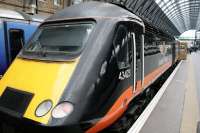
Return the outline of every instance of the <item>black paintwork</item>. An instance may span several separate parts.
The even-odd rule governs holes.
[[[102,65],[105,60],[109,61],[111,57],[111,52],[113,45],[112,43],[117,23],[121,21],[135,21],[142,25],[143,25],[142,21],[137,17],[133,14],[127,11],[122,8],[115,5],[105,3],[93,2],[88,2],[90,3],[85,3],[77,5],[67,8],[63,11],[59,12],[48,19],[47,18],[47,23],[54,21],[70,18],[76,19],[80,18],[93,18],[96,22],[96,24],[84,50],[82,54],[79,62],[77,67],[72,76],[68,85],[67,85],[62,97],[61,97],[60,101],[68,101],[74,104],[74,110],[72,114],[66,118],[62,119],[51,119],[48,124],[53,126],[58,125],[63,125],[78,123],[82,120],[89,119],[84,117],[88,112],[88,110],[98,110],[101,104],[105,104],[106,99],[108,99],[109,95],[102,97],[104,93],[110,94],[110,91],[114,94],[113,89],[109,90],[109,85],[111,89],[112,88],[117,85],[111,85],[110,82],[114,79],[107,79],[109,84],[107,89],[106,86],[105,82],[101,80],[104,78],[100,78],[99,73]],[[106,111],[102,114],[92,111],[90,112],[95,112],[93,119],[100,118],[104,115]],[[104,87],[105,91],[102,89],[102,85],[105,85]],[[118,79],[118,74],[114,77]],[[126,18],[133,18],[130,20]],[[95,104],[91,102],[96,101]],[[115,69],[114,67],[109,69]],[[95,98],[101,100],[95,100]],[[105,109],[107,110],[111,107]],[[102,103],[98,103],[98,101]],[[124,88],[125,86],[121,87]]]
[[[6,89],[0,98],[0,109],[1,111],[6,112],[13,115],[17,117],[20,117],[21,118],[24,114],[33,96],[33,94],[27,92],[21,91],[8,87]]]
[[[26,118],[13,117],[13,116],[5,112],[0,112],[0,133],[34,133],[38,132],[38,133],[42,132],[43,133],[53,132],[66,133],[66,132],[71,133],[82,133],[83,131],[81,129],[80,125],[65,125],[58,127],[53,127],[46,125],[42,125],[42,124]]]

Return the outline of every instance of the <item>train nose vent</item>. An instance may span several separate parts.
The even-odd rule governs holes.
[[[0,111],[16,117],[22,117],[24,114],[30,102],[33,97],[33,94],[28,92],[21,91],[10,87],[7,87],[0,98]]]

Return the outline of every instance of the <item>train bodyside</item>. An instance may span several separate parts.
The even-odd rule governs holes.
[[[147,88],[169,68],[176,62],[176,54],[174,49],[176,44],[174,38],[159,30],[146,23],[145,26],[146,30],[145,30],[144,49],[144,72],[138,77],[139,81],[142,79],[143,79],[142,83],[143,87],[141,88]],[[139,60],[138,64],[143,61],[142,60]]]
[[[126,111],[130,106],[131,101],[136,97],[173,64],[173,56],[171,41],[164,36],[160,36],[150,33],[145,32],[145,27],[143,21],[137,16],[122,8],[112,4],[95,2],[89,2],[72,6],[57,13],[45,21],[39,28],[33,38],[23,49],[8,70],[0,82],[0,117],[3,122],[14,127],[13,128],[21,132],[30,131],[48,131],[48,130],[60,132],[82,132],[93,133],[101,131],[116,122]],[[145,42],[145,37],[148,33],[149,39],[154,37],[157,42],[150,40]],[[24,101],[18,106],[19,101]],[[18,120],[20,124],[13,122]],[[16,97],[19,99],[17,102]]]

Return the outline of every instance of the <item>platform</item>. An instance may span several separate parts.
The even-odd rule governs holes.
[[[200,90],[200,75],[200,52],[196,52],[188,56],[187,60],[181,61],[181,62],[170,76],[152,101],[147,107],[142,114],[128,132],[129,133],[197,133],[197,124],[199,120]]]

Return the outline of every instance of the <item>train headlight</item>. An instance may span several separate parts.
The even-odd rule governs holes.
[[[73,104],[72,104],[68,102],[63,102],[59,104],[53,109],[52,113],[52,117],[57,118],[61,118],[65,117],[69,115],[73,112],[74,108]]]
[[[36,108],[35,114],[37,117],[41,117],[45,115],[51,110],[52,106],[52,101],[50,100],[46,100],[44,101],[38,105],[37,110]]]

